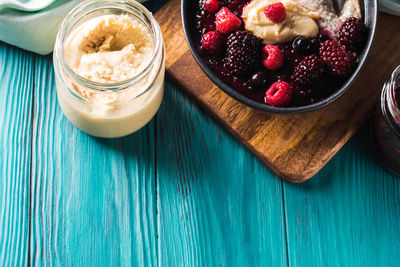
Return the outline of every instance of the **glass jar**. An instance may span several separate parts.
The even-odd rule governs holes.
[[[397,176],[400,176],[400,65],[391,75],[384,84],[381,95],[381,102],[375,115],[372,130],[372,138],[374,150],[378,158],[385,167]]]
[[[64,114],[73,124],[83,131],[94,136],[106,138],[113,138],[128,135],[138,130],[148,123],[156,113],[162,101],[164,88],[165,62],[165,50],[160,27],[150,12],[141,4],[135,1],[112,0],[108,1],[89,0],[82,3],[73,9],[64,20],[60,27],[56,40],[53,57],[58,100]],[[65,56],[65,47],[68,36],[78,27],[89,20],[104,15],[128,16],[145,27],[150,33],[153,44],[153,52],[149,61],[135,76],[122,81],[109,83],[95,82],[84,77],[73,71],[67,63]]]

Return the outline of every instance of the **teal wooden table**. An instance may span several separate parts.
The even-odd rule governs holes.
[[[268,266],[400,266],[400,184],[398,179],[384,170],[373,157],[369,143],[369,125],[365,126],[327,165],[315,178],[305,184],[291,184],[281,181],[257,159],[180,91],[174,83],[167,79],[164,101],[156,117],[142,130],[128,137],[112,140],[94,138],[79,131],[64,117],[57,102],[51,56],[40,56],[0,43],[0,266]],[[162,2],[147,3],[149,8],[158,9]]]

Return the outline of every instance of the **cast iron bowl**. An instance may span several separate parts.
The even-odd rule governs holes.
[[[198,64],[205,73],[215,84],[229,95],[244,104],[255,109],[267,112],[285,114],[301,113],[319,109],[333,102],[346,92],[358,76],[366,60],[371,48],[375,34],[378,14],[377,0],[360,0],[360,1],[364,22],[369,29],[367,41],[364,50],[360,53],[357,67],[353,74],[348,78],[346,82],[331,95],[323,100],[308,105],[295,107],[275,107],[265,104],[257,102],[241,94],[221,80],[205,62],[204,62],[197,49],[194,40],[194,29],[193,29],[195,14],[194,5],[197,0],[181,0],[181,7],[183,27],[186,39],[192,54]]]

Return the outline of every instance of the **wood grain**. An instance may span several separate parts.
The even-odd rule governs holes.
[[[30,189],[31,141],[31,107],[34,88],[33,79],[34,75],[33,70],[34,59],[30,54],[0,43],[0,165],[0,266],[26,266],[28,262],[29,236],[30,227],[29,222]]]
[[[139,132],[124,138],[109,140],[94,138],[80,131],[66,119],[58,105],[51,57],[39,57],[36,61],[36,88],[34,104],[35,118],[33,123],[32,194],[31,220],[32,224],[31,259],[32,264],[36,266],[157,266],[157,238],[154,131],[154,123],[151,123]]]
[[[287,266],[284,214],[282,199],[282,181],[276,177],[248,151],[237,142],[216,123],[199,111],[199,108],[177,91],[177,86],[169,86],[165,98],[157,117],[157,161],[159,241],[160,255],[159,262],[160,266]]]
[[[208,79],[195,62],[186,44],[181,24],[179,0],[171,0],[155,15],[163,30],[167,51],[167,71],[182,87],[184,91],[190,95],[240,141],[256,155],[279,176],[291,182],[300,182],[308,180],[318,172],[365,122],[375,108],[383,82],[390,72],[400,61],[400,54],[396,44],[400,42],[400,33],[397,28],[400,24],[400,18],[385,14],[381,14],[376,41],[368,60],[356,82],[346,94],[334,103],[318,111],[295,115],[283,115],[269,114],[251,109],[231,98],[218,88]]]
[[[400,261],[400,228],[397,223],[400,219],[400,180],[383,169],[374,158],[370,144],[369,125],[358,133],[316,177],[307,183],[301,184],[294,184],[284,183],[284,199],[288,232],[289,266],[398,266]]]
[[[311,182],[293,185],[279,180],[264,165],[186,97],[167,78],[165,99],[155,121],[138,133],[124,139],[104,140],[90,137],[77,130],[62,114],[57,104],[51,58],[35,56],[1,44],[0,49],[0,60],[6,59],[5,70],[1,72],[0,92],[2,104],[0,108],[1,133],[0,222],[1,266],[81,266],[140,265],[147,266],[365,266],[399,266],[400,214],[400,188],[398,179],[382,169],[374,159],[368,147],[368,130],[365,126]],[[32,141],[32,196],[29,202],[29,184],[24,175],[29,175],[30,154],[24,144],[28,144]],[[34,107],[33,124],[26,120],[18,121]],[[29,123],[33,127],[32,138],[24,135]],[[30,250],[28,244],[29,231],[32,237]],[[32,224],[30,232],[27,227],[29,220]]]
[[[139,132],[123,139],[107,140],[90,137],[76,129],[63,115],[57,103],[51,57],[43,57],[0,43],[0,266],[364,266],[399,266],[400,214],[400,185],[398,179],[382,169],[374,159],[369,147],[369,127],[364,127],[313,180],[302,184],[289,184],[280,180],[247,150],[180,92],[170,79],[166,79],[165,98],[156,119]],[[155,6],[163,1],[155,1]]]

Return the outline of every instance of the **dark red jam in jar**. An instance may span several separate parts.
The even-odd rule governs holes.
[[[380,107],[379,107],[374,119],[372,135],[373,141],[373,147],[378,158],[386,168],[398,176],[400,176],[400,65],[392,74],[385,83],[382,90]]]

